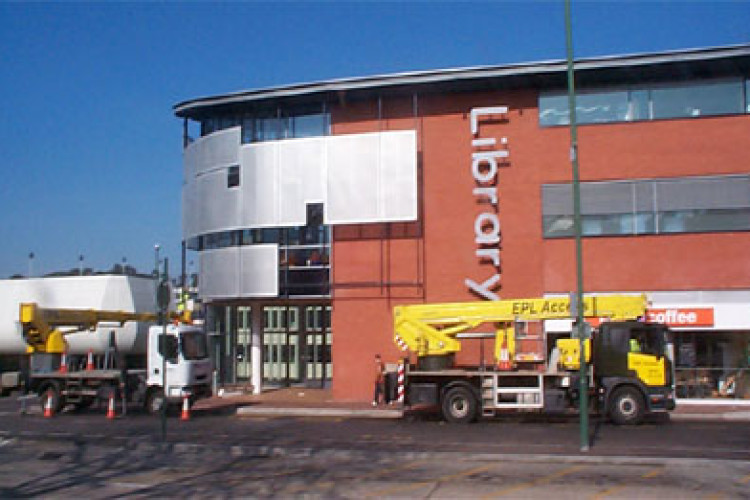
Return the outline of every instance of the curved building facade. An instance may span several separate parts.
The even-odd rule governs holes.
[[[337,80],[198,98],[175,105],[175,114],[184,120],[183,239],[200,263],[199,291],[208,311],[207,321],[222,382],[252,384],[254,390],[277,385],[331,386],[336,399],[365,400],[371,396],[372,358],[376,352],[393,362],[401,355],[391,340],[392,307],[402,303],[477,300],[562,294],[575,289],[565,63],[553,62],[446,70]],[[593,294],[647,292],[654,308],[648,312],[675,328],[678,394],[682,398],[750,397],[750,277],[750,261],[744,257],[750,241],[750,154],[743,146],[750,131],[750,46],[738,46],[582,60],[576,63],[586,291]],[[567,322],[545,324],[544,341],[571,330]],[[484,350],[467,342],[458,361],[476,362]],[[738,382],[728,395],[729,378]]]

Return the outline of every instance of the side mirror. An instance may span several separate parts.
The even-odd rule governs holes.
[[[162,334],[158,337],[158,348],[159,354],[171,363],[176,363],[178,356],[178,341],[175,336]]]

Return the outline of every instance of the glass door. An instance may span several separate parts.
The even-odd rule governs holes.
[[[305,381],[308,387],[325,387],[329,385],[332,375],[331,350],[331,337],[330,320],[331,306],[307,306],[305,310]]]
[[[252,333],[251,312],[251,307],[237,307],[237,333],[236,356],[236,375],[238,380],[245,381],[250,380],[252,375],[251,356]]]
[[[268,306],[263,308],[264,312],[263,348],[263,376],[264,382],[270,385],[288,385],[299,382],[301,377],[300,356],[299,307]]]

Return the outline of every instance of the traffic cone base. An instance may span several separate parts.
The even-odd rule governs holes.
[[[44,409],[44,417],[47,418],[51,418],[53,415],[52,403],[52,399],[53,399],[51,391],[48,391],[46,395],[46,399]]]
[[[115,414],[115,405],[114,396],[110,396],[109,399],[107,414],[106,415],[107,419],[114,419],[116,415]]]
[[[189,397],[185,396],[184,395],[183,400],[182,411],[180,419],[184,421],[190,419]]]

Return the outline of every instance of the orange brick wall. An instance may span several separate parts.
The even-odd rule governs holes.
[[[569,134],[567,127],[539,128],[536,93],[529,91],[423,96],[418,99],[416,119],[412,97],[354,102],[344,102],[332,109],[333,134],[410,129],[417,129],[421,190],[420,223],[405,224],[335,227],[332,249],[334,398],[345,400],[365,400],[372,395],[373,354],[381,353],[387,361],[395,361],[400,354],[392,343],[391,308],[399,303],[481,300],[463,285],[466,277],[480,282],[494,274],[493,267],[475,257],[474,219],[488,208],[472,194],[470,110],[475,107],[509,105],[508,121],[481,123],[480,137],[508,137],[509,165],[500,168],[497,183],[502,240],[501,286],[495,290],[502,297],[538,296],[546,292],[562,292],[574,289],[575,264],[572,240],[546,240],[542,239],[541,184],[570,181]],[[666,177],[747,172],[750,165],[750,149],[744,146],[750,134],[750,116],[582,126],[579,130],[581,178],[587,180]],[[678,290],[750,288],[750,233],[585,238],[584,242],[586,291]],[[478,360],[478,345],[470,345],[459,356],[460,363]]]

